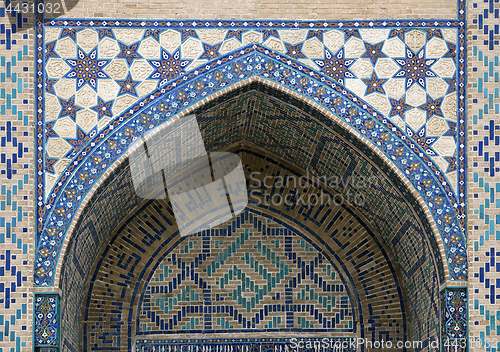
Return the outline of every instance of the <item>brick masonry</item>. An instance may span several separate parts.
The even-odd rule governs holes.
[[[433,2],[428,0],[424,1],[413,1],[409,0],[399,1],[367,1],[363,0],[349,1],[328,1],[323,0],[312,3],[308,0],[294,1],[279,0],[275,1],[254,0],[237,2],[225,0],[210,1],[206,0],[200,1],[187,0],[179,1],[152,1],[144,2],[135,0],[121,1],[117,0],[101,2],[97,0],[85,1],[81,0],[76,4],[70,0],[65,2],[67,7],[72,9],[64,16],[71,18],[89,18],[166,19],[286,19],[309,20],[340,19],[358,20],[363,19],[369,20],[382,19],[453,19],[457,18],[456,2],[452,0]]]
[[[259,179],[269,175],[294,175],[298,178],[303,172],[294,171],[290,165],[311,170],[321,169],[321,174],[330,177],[350,175],[357,180],[362,174],[373,181],[365,190],[348,187],[354,193],[366,192],[367,204],[379,199],[379,206],[372,216],[360,209],[352,215],[341,209],[329,211],[319,205],[310,210],[299,204],[290,208],[282,204],[266,206],[265,197],[280,194],[293,196],[296,190],[290,186],[283,189],[255,185],[254,193],[257,198],[264,198],[258,204],[270,214],[277,213],[283,218],[311,234],[318,234],[318,243],[323,252],[335,253],[331,260],[344,263],[343,276],[354,277],[347,282],[379,281],[371,285],[355,285],[362,309],[365,323],[360,327],[366,335],[376,338],[382,334],[376,327],[380,324],[395,339],[413,338],[434,339],[438,332],[437,303],[438,271],[427,243],[420,243],[420,239],[427,230],[416,219],[423,217],[412,213],[410,195],[397,195],[399,187],[393,185],[346,142],[339,140],[337,135],[323,129],[311,113],[284,105],[275,92],[270,96],[251,89],[245,93],[211,103],[213,106],[198,112],[203,135],[217,142],[207,144],[208,150],[216,150],[245,138],[250,145],[242,150],[237,149],[248,175],[255,171]],[[184,250],[174,235],[160,245],[156,244],[161,238],[156,235],[141,239],[143,235],[135,234],[137,228],[143,228],[146,233],[172,232],[173,219],[160,215],[170,212],[163,202],[139,202],[136,213],[142,216],[136,220],[127,216],[129,209],[119,206],[126,200],[135,200],[127,168],[120,168],[111,176],[102,190],[95,194],[75,230],[61,280],[62,294],[69,300],[63,306],[63,330],[76,332],[74,312],[81,297],[83,277],[92,276],[90,300],[81,315],[87,321],[88,335],[84,336],[90,349],[103,346],[100,341],[118,340],[123,347],[127,345],[127,336],[133,336],[133,331],[126,331],[126,324],[119,328],[110,328],[114,319],[136,309],[130,302],[139,300],[134,291],[141,290],[144,283],[136,278],[148,276],[153,265],[147,265],[145,261],[158,262],[164,252]],[[169,324],[169,329],[162,329],[160,320],[153,332],[170,334],[197,333],[210,328],[187,326],[184,315]],[[284,158],[285,165],[266,162],[255,145],[265,147],[268,139],[275,139],[274,152]],[[288,138],[307,125],[309,137],[321,135],[328,148],[318,143],[315,149],[298,139],[293,142]],[[207,270],[206,262],[219,263],[219,250],[203,252],[199,265],[183,259],[183,265],[192,267],[194,271]],[[174,284],[174,292],[180,292],[186,284],[199,290],[204,286],[191,274]],[[255,117],[264,113],[278,124],[279,133],[263,128]],[[397,314],[401,302],[407,300],[412,318],[411,326],[405,327],[406,320]],[[127,217],[124,223],[108,245],[105,234],[117,226],[123,215],[113,215],[115,207]],[[397,244],[393,255],[378,243],[370,228],[376,228],[375,232],[383,234],[384,242]],[[246,268],[250,262],[240,262],[249,280],[262,281],[262,274]],[[121,248],[128,247],[131,242],[140,243],[129,259],[123,257]],[[174,314],[186,314],[180,307],[190,305],[190,301],[181,300],[173,306]],[[393,291],[399,284],[389,282],[389,277],[403,281],[406,293]],[[67,335],[62,344],[71,346],[77,338],[76,334]],[[102,302],[114,301],[120,309],[114,309],[113,315]],[[330,331],[321,326],[306,331],[318,335]],[[287,284],[294,292],[304,286],[293,281]],[[104,260],[93,269],[92,260],[96,255]],[[243,331],[240,323],[231,325],[234,333]],[[291,142],[296,143],[293,155],[287,152]],[[283,286],[273,287],[271,292],[278,295]],[[245,328],[264,328],[255,322]],[[96,327],[105,332],[105,336],[94,333]],[[240,232],[240,226],[232,225],[232,232]],[[237,309],[238,305],[229,301],[227,306]],[[262,304],[252,309],[258,311],[265,308]],[[123,289],[124,277],[130,289]],[[99,248],[105,248],[105,253],[97,255]],[[319,292],[328,293],[328,288],[319,288]],[[325,164],[320,160],[331,160],[331,165]],[[218,328],[219,332],[231,332],[231,330]],[[307,155],[317,155],[312,161]],[[311,165],[305,165],[304,160],[310,160]],[[368,268],[375,265],[376,273]],[[225,271],[216,269],[214,275]],[[264,301],[273,299],[268,294]],[[197,299],[191,309],[197,308]],[[102,276],[102,272],[115,273]],[[273,333],[281,332],[274,327]],[[112,211],[103,209],[103,204]],[[99,318],[105,313],[106,319]],[[291,332],[285,329],[281,333]]]
[[[0,351],[27,351],[32,349],[33,272],[35,251],[35,188],[34,119],[33,115],[35,62],[33,51],[35,38],[32,29],[23,28],[33,23],[33,16],[25,15],[22,28],[14,30],[11,21],[0,8],[0,130],[2,159],[0,165],[1,192],[0,239],[0,305],[2,309],[0,317]],[[471,350],[486,351],[488,340],[500,337],[500,312],[498,308],[498,262],[500,234],[499,201],[500,185],[498,148],[500,135],[500,127],[498,101],[499,77],[499,2],[495,0],[469,2],[467,7],[468,33],[468,120],[468,232],[470,337],[480,342],[470,344]],[[65,16],[76,18],[182,18],[217,19],[221,18],[320,19],[455,19],[457,14],[455,1],[439,2],[421,1],[370,3],[315,3],[313,8],[309,2],[291,4],[246,2],[243,7],[235,7],[234,2],[204,3],[196,2],[196,8],[177,2],[171,5],[146,3],[94,3],[82,0]],[[167,7],[172,10],[158,12]]]

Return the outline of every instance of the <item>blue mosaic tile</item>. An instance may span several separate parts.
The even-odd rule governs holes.
[[[191,238],[188,243],[183,243],[161,262],[150,280],[142,298],[141,314],[137,326],[137,335],[162,334],[181,329],[187,333],[193,330],[213,330],[230,332],[246,328],[255,330],[264,329],[268,331],[299,328],[305,331],[311,329],[317,330],[328,329],[345,332],[353,332],[356,327],[353,323],[354,312],[351,307],[350,297],[341,277],[322,254],[300,236],[285,228],[272,228],[270,223],[263,225],[263,218],[246,213],[239,225],[247,227],[239,236],[232,236],[223,228],[213,235],[205,231]],[[250,246],[255,249],[255,253],[242,253],[241,249]],[[208,253],[197,256],[207,244],[212,248]],[[233,227],[233,235],[242,230]],[[185,272],[178,270],[180,266],[188,268]],[[277,269],[270,269],[269,263]],[[249,227],[253,222],[254,228]]]
[[[36,294],[35,299],[34,315],[35,325],[34,333],[35,339],[35,347],[46,347],[53,346],[57,347],[59,344],[59,296],[52,294]]]
[[[446,289],[441,293],[442,307],[444,307],[444,311],[442,315],[442,333],[441,338],[444,351],[467,351],[468,341],[468,329],[467,331],[468,321],[467,294],[466,289]]]
[[[446,162],[448,163],[447,171],[458,170],[458,189],[457,196],[452,196],[450,206],[457,208],[457,216],[456,225],[462,228],[465,228],[465,174],[463,170],[465,166],[465,135],[464,111],[465,104],[463,100],[465,95],[465,89],[464,85],[465,79],[462,73],[456,79],[460,97],[459,104],[459,110],[460,114],[458,120],[458,126],[457,130],[459,147],[457,152],[457,156],[447,156]],[[367,22],[369,21],[351,22],[337,22],[333,21],[324,23],[320,22],[305,22],[287,21],[283,22],[283,27],[290,28],[325,28],[339,26],[341,29],[345,24],[345,27],[353,26],[350,31],[345,29],[347,39],[347,34],[356,37],[357,28],[370,28],[378,26],[409,26],[418,25],[418,21],[402,21],[398,22],[389,20],[385,22],[379,21]],[[58,202],[46,202],[45,197],[43,188],[39,194],[39,210],[38,215],[42,224],[38,228],[39,234],[39,238],[43,240],[48,239],[47,234],[56,231],[62,230],[51,226],[45,226],[47,219],[51,220],[49,215],[52,210],[60,217],[69,215],[71,217],[72,212],[71,209],[58,208],[58,210],[51,207]],[[85,153],[85,146],[91,143],[92,137],[92,131],[88,132],[81,129],[77,129],[77,136],[71,144],[76,152],[72,157],[76,157],[80,151]],[[459,22],[465,18],[464,8],[465,4],[462,0],[458,2],[460,14],[458,21],[435,21],[435,25],[452,26],[458,27],[462,37],[459,41],[458,45],[465,46],[465,39],[464,34],[465,28],[463,24]],[[161,26],[179,25],[174,21],[169,22],[163,21],[158,22],[148,21],[143,21],[147,27],[153,27],[147,29],[148,36],[158,39],[160,33],[154,27]],[[422,144],[418,144],[417,140],[415,140],[420,147],[428,146],[432,146],[432,141],[428,141],[425,128],[424,130],[411,131],[420,137],[418,141],[423,140]],[[295,46],[286,48],[288,55],[297,59],[301,58],[302,52],[302,47]],[[204,26],[217,28],[221,27],[225,28],[230,27],[229,21],[208,21]],[[101,26],[105,24],[101,21],[95,21],[96,24],[83,20],[75,20],[71,25],[84,26]],[[211,59],[217,55],[220,48],[214,47],[204,47],[204,55]],[[100,38],[114,38],[114,33],[106,28],[98,28]],[[76,35],[78,30],[64,28],[61,37],[68,37],[76,40]],[[235,38],[237,40],[241,40],[242,33],[237,29],[231,29],[226,36],[227,39]],[[196,32],[191,28],[189,29],[181,29],[183,40],[190,37],[193,38],[197,37]],[[263,36],[278,38],[279,34],[276,33],[276,29],[262,29]],[[38,155],[38,159],[44,160],[39,167],[40,172],[44,172],[48,169],[45,164],[45,160],[51,160],[45,156],[43,152]],[[81,170],[77,175],[87,181],[92,181],[92,176],[86,171]],[[323,34],[321,30],[309,31],[308,38],[314,37],[321,39]],[[129,22],[138,26],[139,22],[124,20],[116,20],[117,25],[126,26],[130,26]],[[450,79],[448,93],[452,92],[455,85],[454,78],[443,78],[443,80]],[[492,50],[493,46],[498,44],[498,41],[493,41],[493,33],[489,31],[490,41],[490,50]],[[457,61],[463,60],[460,63],[462,70],[464,70],[465,64],[465,56],[463,51]],[[250,26],[260,27],[260,22],[252,21],[247,21]],[[467,276],[466,271],[460,269],[461,280]],[[124,86],[130,85],[133,81],[131,77],[128,82],[126,77],[124,81]],[[43,186],[46,182],[43,177],[38,179],[38,184]],[[422,21],[422,26],[429,25],[433,25],[433,21]],[[448,186],[444,193],[447,199],[446,193],[453,192],[453,188]],[[52,165],[56,161],[49,161],[48,170],[53,170]],[[373,81],[373,75],[371,80],[364,83],[380,83],[380,80]],[[53,82],[47,85],[47,91],[50,92],[51,86],[56,82]],[[47,266],[47,276],[50,277],[49,271],[53,263]],[[204,23],[190,23],[194,28],[197,25],[204,25]],[[460,242],[460,239],[455,238],[451,238],[452,242]],[[435,183],[440,184],[444,180],[438,178]],[[39,126],[39,130],[40,134],[44,134],[43,128]],[[430,31],[428,36],[439,36]],[[41,252],[46,254],[54,252],[46,252],[41,247]],[[495,18],[498,18],[498,11],[495,11]],[[490,5],[491,13],[493,13],[493,5]],[[480,18],[480,26],[482,26],[483,18]],[[52,25],[57,25],[58,21],[53,21]],[[443,220],[445,222],[449,219],[445,216]],[[50,231],[46,232],[41,231],[49,228]],[[133,95],[134,90],[127,91]],[[452,259],[452,264],[464,264],[462,263],[455,263]],[[44,68],[38,67],[41,73]],[[100,156],[92,156],[97,160]],[[44,121],[43,116],[38,121]],[[453,167],[458,161],[458,167]],[[113,145],[115,142],[111,140],[110,144]],[[43,283],[39,281],[37,284],[42,285]],[[39,141],[39,146],[44,145]],[[55,255],[57,258],[58,252],[55,252]],[[71,98],[63,100],[66,102]],[[115,102],[108,101],[112,104]],[[98,109],[97,105],[93,106]],[[113,25],[112,21],[109,25]],[[397,29],[393,32],[397,33]],[[10,44],[10,40],[6,42]],[[127,56],[123,59],[127,60]],[[93,136],[97,136],[96,132]],[[41,269],[45,270],[45,266]],[[400,34],[395,34],[396,37]],[[2,44],[6,43],[3,40]],[[212,76],[217,78],[217,75]],[[124,94],[128,93],[125,90]],[[73,191],[69,190],[70,194]],[[455,234],[459,232],[456,230]],[[44,81],[42,80],[42,86]],[[62,219],[56,219],[60,221]]]
[[[371,240],[362,241],[367,253],[358,253],[358,232],[352,229],[346,233],[331,230],[333,236],[349,252],[346,263],[354,263],[355,257],[366,256],[366,260],[357,262],[349,272],[342,262],[344,279],[337,275],[335,252],[325,242],[321,244],[301,236],[297,232],[274,216],[265,214],[270,210],[263,208],[243,213],[234,221],[193,237],[179,239],[176,232],[148,235],[149,241],[141,241],[134,247],[137,253],[143,253],[153,263],[147,267],[140,263],[142,259],[135,253],[122,253],[119,249],[136,235],[126,227],[134,226],[138,218],[132,219],[118,233],[104,252],[94,273],[84,315],[84,349],[94,350],[115,345],[131,348],[132,335],[210,333],[244,333],[278,331],[293,333],[305,330],[346,334],[360,328],[367,338],[376,340],[380,333],[388,338],[386,327],[379,327],[377,320],[394,319],[390,335],[392,341],[405,340],[408,327],[404,321],[404,307],[401,303],[399,284],[363,285],[353,289],[351,275],[370,281],[366,266],[373,257]],[[161,217],[166,221],[165,209],[158,203],[152,212],[145,207],[139,211],[139,218],[148,223],[144,229],[162,229],[162,223],[150,223]],[[127,303],[138,299],[140,294],[140,319],[135,327],[127,317],[135,316],[136,306]],[[382,272],[392,276],[390,264],[375,261]],[[353,315],[345,314],[349,307],[362,324],[357,326],[348,324]],[[381,286],[384,294],[389,296],[386,307],[378,305]],[[367,302],[373,302],[371,309],[360,307],[359,294],[366,298]],[[142,282],[143,278],[148,282],[140,293],[134,286]],[[241,262],[231,274],[226,268],[236,261]],[[74,323],[74,314],[67,311],[68,326]],[[333,323],[345,325],[344,329],[334,328]],[[252,254],[246,249],[255,245],[256,251]],[[291,306],[293,311],[283,315]],[[324,245],[327,251],[318,250]],[[262,293],[263,300],[256,302]],[[75,290],[67,293],[74,296]],[[261,264],[273,262],[271,266]],[[134,294],[127,293],[129,287]]]
[[[31,20],[30,16],[22,15],[13,16],[2,7],[0,11],[0,185],[0,340],[0,351],[19,351],[31,346],[26,334],[32,327],[25,324],[31,320],[30,298],[28,292],[30,285],[27,273],[31,270],[28,260],[29,250],[28,231],[31,214],[27,192],[31,186],[31,170],[28,169],[32,153],[30,128],[32,112],[28,104],[29,94],[29,68],[32,60],[27,57],[33,53],[25,30]],[[7,0],[5,6],[12,3]]]
[[[469,51],[471,59],[473,74],[469,80],[472,103],[469,107],[471,137],[469,151],[471,174],[470,187],[475,190],[471,196],[469,205],[470,219],[474,219],[470,232],[471,242],[471,274],[478,284],[471,287],[469,291],[470,301],[470,342],[475,348],[496,351],[500,350],[500,312],[498,308],[498,302],[500,298],[498,275],[500,268],[498,263],[500,232],[500,159],[499,147],[500,143],[500,122],[497,116],[500,112],[499,95],[500,70],[499,65],[500,56],[498,52],[499,44],[498,36],[499,30],[499,4],[497,0],[472,2],[470,21],[474,26],[470,32],[473,40]]]

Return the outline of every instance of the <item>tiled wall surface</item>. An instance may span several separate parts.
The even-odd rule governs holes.
[[[169,213],[169,208],[160,201],[136,211],[138,219],[132,218],[126,222],[101,256],[102,260],[89,276],[93,276],[90,300],[87,304],[85,320],[88,327],[88,346],[90,350],[102,347],[114,338],[122,344],[126,344],[127,311],[135,309],[129,302],[135,297],[134,291],[141,292],[143,282],[137,281],[137,277],[147,277],[152,265],[145,265],[145,261],[156,262],[162,252],[172,249],[176,251],[184,250],[184,244],[177,248],[176,238],[163,240],[172,230],[173,219],[164,215]],[[384,254],[384,249],[378,248],[373,239],[351,214],[333,209],[329,211],[319,205],[308,211],[301,204],[290,208],[283,204],[267,207],[272,214],[280,213],[282,217],[314,234],[328,245],[343,264],[358,287],[359,304],[364,307],[366,335],[376,338],[382,334],[376,326],[389,322],[388,327],[380,328],[386,332],[397,330],[396,338],[406,330],[398,312],[402,310],[395,289],[399,284],[391,283],[391,266]],[[411,211],[394,192],[386,191],[391,187],[380,178],[372,188],[377,198],[387,201],[387,207],[381,207],[381,213],[392,213],[393,217],[384,221],[379,213],[374,216],[393,232],[387,231],[387,237],[398,243],[397,266],[402,272],[402,286],[406,287],[413,324],[407,326],[409,336],[435,339],[438,323],[437,291],[438,287],[437,271],[430,257],[428,246],[419,244],[422,232]],[[75,235],[62,280],[64,297],[73,297],[81,292],[81,275],[91,267],[90,258],[83,258],[79,253],[95,252],[97,239],[103,236],[99,223],[93,224],[91,209]],[[212,242],[208,242],[200,259],[191,264],[196,252],[187,261],[183,259],[176,265],[194,268],[186,276],[176,269],[173,281],[177,282],[173,288],[175,293],[181,293],[183,286],[188,285],[197,291],[204,286],[195,276],[210,284],[211,292],[223,296],[227,287],[218,288],[199,270],[206,269],[207,262],[219,263],[219,249],[209,250]],[[161,315],[157,314],[153,317],[158,320],[157,334],[181,334],[185,328],[196,334],[210,329],[203,325],[194,329],[185,327],[189,319],[183,309],[195,309],[199,303],[180,300],[172,309],[169,316],[180,314],[168,329],[161,329]],[[240,153],[247,172],[257,171],[261,180],[264,175],[286,175],[292,171],[267,162],[257,153]],[[117,191],[110,187],[96,196],[111,206],[114,202],[105,199],[116,195],[121,199],[128,199],[123,191],[132,186],[126,172],[120,173],[113,178],[112,184],[118,184]],[[361,165],[365,175],[372,168],[357,159],[346,144],[342,144],[337,148],[331,143],[332,148],[350,156],[349,168],[359,169],[354,164]],[[68,305],[63,310],[64,331],[74,331],[74,306]],[[249,280],[262,280],[261,274],[246,267],[248,263],[238,262],[238,267],[242,264]],[[258,198],[273,193],[273,187],[264,188],[261,181],[261,187],[254,189]],[[341,155],[330,156],[339,163],[331,171],[347,167]],[[282,287],[274,287],[263,297],[268,302]],[[241,325],[232,323],[226,332],[241,332]],[[125,255],[121,248],[128,247],[130,242],[139,243]],[[67,334],[63,343],[71,345],[76,337]],[[318,334],[325,333],[321,326],[311,331]],[[287,187],[282,194],[294,193],[293,187]],[[274,101],[276,111],[286,110]],[[232,231],[241,231],[239,226],[232,224]],[[263,328],[257,324],[246,326],[253,329]],[[218,275],[225,270],[218,267],[214,274]],[[272,107],[259,98],[261,106]],[[310,315],[309,323],[318,324]],[[110,311],[110,301],[117,305]],[[257,134],[258,127],[248,128]],[[366,280],[374,285],[361,285]],[[292,288],[305,288],[303,283]],[[232,256],[232,261],[237,261],[239,257]],[[105,335],[98,334],[95,330],[103,331]],[[133,333],[128,331],[129,338],[133,338]],[[236,111],[234,105],[227,110]],[[121,322],[122,327],[115,324],[117,320]],[[267,202],[261,201],[264,210]],[[368,327],[373,320],[373,329]],[[398,226],[402,227],[404,231],[398,231]],[[321,287],[318,292],[327,291]],[[279,114],[271,114],[275,119]],[[224,139],[217,135],[216,140]],[[311,129],[312,136],[317,133]],[[374,266],[377,273],[371,271]],[[266,268],[272,272],[276,269]]]
[[[92,138],[95,127],[100,131],[114,118],[167,82],[193,70],[212,60],[252,43],[262,44],[334,79],[383,114],[412,138],[428,154],[449,180],[452,188],[456,193],[458,183],[457,164],[457,70],[456,53],[458,28],[431,28],[427,29],[395,28],[351,28],[338,30],[320,29],[309,30],[271,29],[197,29],[191,25],[188,29],[150,28],[60,28],[58,24],[45,27],[45,64],[47,88],[45,94],[46,151],[45,198],[49,196],[59,177],[65,172],[70,161],[85,144],[84,138]],[[93,77],[86,78],[78,60],[97,67]],[[160,65],[179,65],[171,72],[163,72]]]
[[[295,233],[255,214],[249,216],[245,213],[239,226],[231,227],[231,234],[225,233],[227,226],[221,226],[215,229],[218,236],[206,232],[199,236],[188,238],[160,262],[143,294],[137,331],[144,335],[170,330],[189,330],[208,329],[223,330],[252,328],[257,330],[296,328],[307,330],[333,328],[341,330],[344,336],[355,330],[356,326],[348,293],[338,272],[316,248]],[[198,277],[203,277],[207,291],[198,283]],[[182,320],[174,319],[180,310]],[[281,306],[290,305],[286,311],[281,311]],[[211,306],[209,310],[203,310],[203,306]],[[248,287],[251,294],[246,294]],[[309,318],[312,312],[314,319]],[[178,281],[178,273],[182,279]],[[207,251],[206,244],[211,250]]]
[[[477,1],[469,1],[468,10],[469,39],[468,58],[469,63],[468,72],[468,143],[469,215],[468,222],[470,270],[469,296],[471,351],[500,351],[500,168],[500,6],[499,0]]]
[[[32,346],[33,264],[35,241],[35,180],[34,133],[33,109],[34,105],[33,81],[35,60],[33,56],[34,40],[33,30],[22,28],[34,22],[32,16],[20,17],[21,29],[0,7],[0,181],[0,352],[13,351],[30,351]],[[471,350],[486,351],[488,339],[500,338],[499,282],[500,232],[500,196],[499,143],[500,135],[499,102],[499,17],[500,5],[498,0],[468,2],[468,154],[468,229],[470,338],[480,340],[470,344]],[[425,1],[369,3],[315,3],[313,8],[309,2],[298,2],[292,6],[274,1],[268,4],[260,2],[246,2],[243,8],[227,2],[186,4],[156,4],[148,2],[122,4],[117,2],[100,3],[81,0],[66,16],[77,18],[87,17],[100,18],[238,18],[341,19],[414,18],[429,19],[433,18],[456,19],[456,1]],[[500,345],[490,347],[490,351],[498,351]],[[454,43],[445,38],[446,43]]]
[[[14,22],[4,10],[4,1],[0,3],[0,352],[22,351],[30,351],[32,338],[33,274],[34,228],[34,138],[34,123],[33,106],[34,102],[33,79],[34,66],[33,51],[33,30],[25,28],[33,24],[33,17],[28,15],[18,18]]]

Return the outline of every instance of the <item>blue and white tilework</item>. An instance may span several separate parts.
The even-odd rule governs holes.
[[[34,209],[32,200],[33,190],[33,126],[33,110],[29,103],[33,101],[32,72],[28,72],[33,62],[33,46],[28,39],[30,31],[24,28],[34,21],[30,16],[12,16],[3,8],[10,3],[1,1],[0,6],[0,352],[9,352],[26,351],[31,348],[32,304],[32,272],[33,263],[31,257],[33,250],[33,223]]]
[[[35,337],[35,345],[38,351],[48,348],[57,348],[59,344],[59,296],[56,294],[39,294],[35,296],[35,306],[34,311],[35,329],[34,333]]]
[[[347,91],[345,102],[364,114],[359,122],[366,121],[367,112],[374,111],[387,118],[386,125],[379,121],[380,130],[389,123],[398,128],[390,133],[394,143],[408,138],[416,147],[406,155],[430,162],[429,166],[422,166],[447,201],[437,210],[453,211],[453,230],[461,235],[448,237],[458,246],[445,245],[450,251],[465,250],[465,237],[458,230],[465,228],[465,72],[464,3],[459,0],[460,20],[454,21],[274,22],[196,22],[102,21],[54,21],[38,27],[40,51],[35,62],[41,76],[39,97],[44,97],[36,122],[39,153],[35,161],[37,176],[37,270],[44,270],[46,275],[36,275],[38,285],[49,285],[60,254],[60,246],[77,207],[107,165],[87,167],[109,153],[107,166],[119,157],[119,151],[109,152],[126,128],[140,127],[134,117],[147,103],[149,95],[163,96],[164,117],[194,103],[178,92],[202,84],[206,95],[222,87],[218,77],[232,82],[227,67],[240,67],[229,55],[245,48],[240,61],[255,70],[258,64],[253,60],[262,59],[262,76],[278,74],[277,82],[285,81],[283,73],[289,69],[288,87],[308,97],[313,96],[308,90],[324,86],[329,95],[343,94],[320,78],[332,78]],[[0,179],[0,291],[2,295],[0,321],[0,352],[24,350],[31,347],[31,261],[30,256],[31,207],[32,171],[32,95],[28,72],[34,46],[28,42],[28,31],[19,31],[29,19],[21,17],[12,22],[0,8],[0,132],[1,144]],[[477,338],[482,346],[476,350],[498,351],[500,347],[487,343],[500,335],[500,318],[498,286],[500,225],[499,110],[499,0],[469,3],[472,70],[469,81],[473,97],[470,102],[470,186],[469,213],[471,273],[470,297],[471,337]],[[457,274],[450,279],[467,279],[467,261],[451,261],[450,268],[457,268]],[[183,86],[182,79],[199,71],[201,79],[192,79]],[[445,214],[438,226],[446,240]],[[357,104],[355,99],[366,101],[367,107]],[[276,70],[264,67],[270,61]],[[303,72],[311,73],[305,82]],[[417,188],[424,199],[426,193]],[[125,116],[131,107],[134,113]]]
[[[65,234],[77,208],[94,183],[136,137],[205,97],[254,75],[278,83],[316,102],[334,113],[370,140],[373,146],[384,152],[410,180],[429,206],[443,239],[451,280],[467,280],[467,265],[464,234],[464,154],[463,111],[464,23],[459,21],[385,22],[214,22],[198,23],[194,21],[182,22],[54,20],[37,29],[40,34],[38,55],[46,60],[38,78],[40,85],[39,96],[45,96],[38,111],[39,145],[44,148],[38,159],[38,169],[45,177],[39,181],[45,186],[38,189],[38,245],[35,275],[35,285],[53,285],[56,266]],[[153,114],[152,122],[137,120],[138,114]],[[390,133],[388,144],[380,139],[381,133]],[[434,204],[436,197],[444,197],[443,206]],[[126,140],[121,137],[124,133],[133,137]],[[375,127],[368,133],[365,124]],[[462,157],[457,165],[457,153]],[[461,188],[457,196],[457,182]]]
[[[443,309],[441,327],[442,331],[441,338],[442,339],[441,343],[444,351],[449,352],[453,351],[458,352],[467,351],[468,344],[467,333],[468,322],[467,303],[467,289],[463,288],[454,288],[452,289],[446,289],[441,292],[441,302]]]
[[[45,153],[46,198],[70,161],[83,145],[79,140],[101,130],[127,108],[160,86],[210,61],[252,43],[257,43],[296,60],[302,64],[334,79],[386,116],[427,153],[446,176],[455,191],[457,186],[457,52],[458,29],[456,24],[436,23],[412,24],[421,28],[370,28],[358,28],[355,23],[337,24],[303,26],[299,29],[287,29],[278,23],[271,27],[268,23],[250,25],[243,29],[236,23],[220,26],[210,22],[209,29],[197,29],[196,23],[174,24],[130,22],[132,26],[112,23],[93,24],[73,21],[65,27],[61,20],[47,23],[44,28],[45,52]]]
[[[500,25],[500,2],[496,0],[474,1],[469,4],[469,24],[471,28],[469,35],[473,42],[469,49],[469,55],[471,62],[469,74],[470,108],[468,116],[469,128],[469,209],[468,213],[471,259],[471,282],[469,286],[470,299],[469,304],[470,313],[471,351],[500,351],[500,196],[500,84],[500,45],[499,41]]]

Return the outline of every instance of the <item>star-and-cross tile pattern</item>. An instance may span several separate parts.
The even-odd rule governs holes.
[[[133,104],[157,88],[209,61],[217,59],[250,43],[258,43],[312,68],[332,78],[389,118],[409,137],[423,134],[425,150],[446,175],[453,186],[457,186],[457,137],[449,131],[456,131],[457,115],[457,66],[456,49],[458,32],[456,28],[387,28],[301,29],[297,30],[249,28],[241,29],[91,28],[46,26],[45,31],[45,123],[47,132],[45,141],[46,189],[47,195],[75,154],[76,140],[96,133]]]

